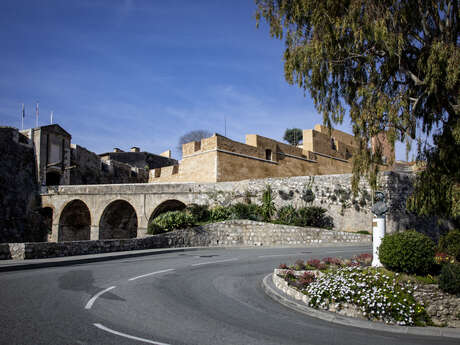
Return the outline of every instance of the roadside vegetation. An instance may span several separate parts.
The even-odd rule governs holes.
[[[302,207],[297,209],[292,206],[286,206],[282,207],[277,210],[273,201],[273,192],[268,185],[262,195],[260,204],[246,203],[238,203],[228,206],[215,206],[211,208],[207,205],[202,205],[192,204],[180,211],[171,211],[163,213],[158,216],[149,224],[148,231],[149,234],[158,234],[174,230],[211,223],[234,219],[244,219],[258,221],[269,222],[279,224],[306,227],[313,227],[329,229],[334,229],[333,218],[327,215],[327,210],[321,207],[313,206]]]
[[[373,257],[369,254],[362,254],[349,259],[334,258],[314,259],[306,261],[298,260],[292,265],[281,264],[277,274],[286,280],[290,286],[299,290],[308,297],[308,305],[314,308],[335,311],[340,311],[351,306],[360,315],[370,320],[378,320],[386,323],[411,326],[419,326],[434,325],[427,311],[428,306],[416,291],[424,286],[434,287],[434,291],[441,291],[458,297],[460,293],[460,230],[452,230],[442,237],[437,245],[425,235],[412,231],[388,235],[383,240],[379,250],[379,257],[384,267],[380,268],[370,267]],[[460,314],[453,317],[459,319]]]

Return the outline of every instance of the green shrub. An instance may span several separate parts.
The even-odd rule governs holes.
[[[277,219],[278,223],[289,225],[291,225],[295,224],[297,217],[298,217],[296,209],[293,206],[289,205],[290,206],[285,206],[280,208],[278,211],[277,215]]]
[[[306,226],[317,227],[321,228],[332,229],[334,226],[332,217],[326,215],[327,210],[321,207],[313,206],[301,208],[297,210],[297,217],[294,225],[299,226]]]
[[[362,234],[371,235],[371,233],[369,231],[365,230],[361,230],[357,231],[358,234]]]
[[[456,263],[447,263],[449,264],[444,264],[441,270],[441,273],[439,277],[439,286],[442,290],[452,294],[460,294],[460,264]]]
[[[434,264],[434,260],[435,246],[432,240],[426,236],[413,230],[409,230],[401,233],[386,235],[382,240],[379,250],[379,257],[382,264],[389,270],[411,274],[425,275],[431,272]]]
[[[156,234],[169,231],[176,229],[181,229],[189,227],[194,225],[194,219],[192,215],[186,212],[182,211],[170,211],[161,214],[154,219],[148,226],[148,233],[152,234]]]
[[[267,184],[266,188],[263,193],[262,198],[261,214],[264,221],[270,221],[276,211],[276,209],[274,205],[272,191],[271,187]]]
[[[231,215],[230,218],[235,219],[249,219],[250,214],[249,205],[244,203],[238,203],[230,206],[230,211]]]
[[[460,261],[460,230],[456,229],[450,231],[445,235],[440,238],[439,245],[439,251],[442,252],[449,254],[451,256],[455,257],[457,261]]]
[[[216,206],[210,210],[210,220],[214,222],[222,221],[226,220],[230,218],[231,214],[230,208],[221,206]]]
[[[229,209],[231,215],[230,216],[231,219],[240,219],[259,220],[261,211],[260,212],[260,207],[255,204],[236,203],[238,204],[231,205]]]
[[[206,221],[209,220],[210,216],[210,212],[208,208],[210,206],[206,205],[191,204],[187,206],[186,211],[188,213],[192,215],[196,222]]]

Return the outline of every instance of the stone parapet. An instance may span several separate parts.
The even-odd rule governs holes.
[[[80,255],[144,249],[184,247],[235,247],[258,246],[279,247],[302,246],[339,245],[351,244],[358,245],[371,243],[371,236],[352,233],[314,228],[304,228],[244,220],[231,220],[187,229],[174,231],[163,234],[133,239],[105,240],[61,242],[55,243],[49,242],[0,244],[0,259],[32,259]]]

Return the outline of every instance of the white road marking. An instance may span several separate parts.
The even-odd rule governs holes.
[[[304,255],[302,254],[295,253],[293,254],[280,254],[266,255],[258,256],[258,258],[265,258],[276,257],[287,256],[291,256]]]
[[[87,303],[85,307],[85,309],[91,309],[92,306],[98,297],[99,297],[103,294],[115,288],[116,288],[116,286],[112,286],[106,289],[101,291],[92,297]]]
[[[123,337],[151,344],[158,345],[170,345],[168,344],[162,343],[153,341],[148,339],[138,337],[130,335],[120,332],[116,331],[106,327],[101,324],[97,323],[94,323],[93,325],[98,328],[107,332]]]
[[[198,266],[211,264],[227,262],[232,261],[238,260],[238,258],[235,258],[231,259],[217,261],[207,262],[192,264],[192,266]]]
[[[129,279],[129,281],[131,281],[141,278],[153,275],[167,272],[172,271],[176,271],[173,269],[165,269],[167,270],[163,270],[150,273],[134,277]]]

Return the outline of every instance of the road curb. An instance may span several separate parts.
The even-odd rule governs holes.
[[[214,248],[212,247],[191,247],[185,248],[174,248],[152,249],[133,251],[116,252],[93,254],[87,255],[40,259],[16,260],[12,261],[0,262],[0,272],[14,271],[40,268],[66,266],[89,263],[114,260],[137,257],[170,253],[191,251],[215,249],[226,249],[219,247]]]
[[[272,274],[268,274],[262,281],[262,287],[266,294],[274,300],[289,308],[309,316],[333,323],[348,326],[369,329],[376,331],[382,331],[394,333],[452,338],[456,338],[460,339],[460,329],[456,329],[440,327],[411,327],[391,325],[348,317],[331,312],[318,310],[307,306],[304,304],[288,296],[276,287],[272,280]]]

